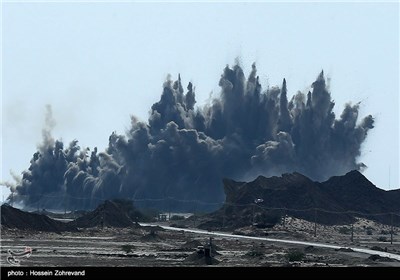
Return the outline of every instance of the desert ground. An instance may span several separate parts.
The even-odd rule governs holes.
[[[340,266],[400,266],[400,261],[385,257],[352,251],[349,247],[365,248],[400,255],[400,228],[393,227],[393,241],[391,245],[390,226],[381,224],[365,219],[358,219],[353,226],[353,241],[351,241],[351,226],[326,226],[317,224],[317,237],[314,236],[314,223],[286,216],[285,221],[270,228],[259,229],[253,226],[237,229],[233,232],[228,232],[238,235],[255,236],[289,240],[309,241],[340,246],[340,249],[322,248],[311,246],[271,242],[256,240],[247,240],[243,238],[230,238],[219,236],[212,236],[211,255],[209,259],[204,257],[204,248],[208,248],[210,241],[210,235],[166,230],[159,227],[137,226],[125,228],[97,227],[86,229],[81,229],[77,232],[67,232],[55,233],[19,230],[2,228],[1,235],[1,266],[10,266],[6,259],[8,255],[8,250],[23,251],[28,245],[32,250],[32,254],[27,258],[21,258],[20,266],[176,266],[290,266],[310,267],[319,266],[325,267]],[[186,228],[188,224],[165,221],[155,224]]]

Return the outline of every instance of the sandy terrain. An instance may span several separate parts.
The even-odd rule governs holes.
[[[207,245],[210,237],[198,234],[159,230],[152,234],[151,228],[144,228],[95,228],[82,230],[74,233],[66,232],[60,234],[54,233],[30,232],[18,230],[2,229],[1,244],[1,266],[10,266],[6,260],[8,249],[22,252],[26,246],[32,247],[32,255],[28,258],[21,258],[21,266],[194,266],[207,265],[202,255],[197,253],[197,248],[199,244]],[[354,242],[350,241],[351,231],[351,226],[327,226],[317,225],[317,237],[314,237],[314,224],[300,219],[286,217],[285,224],[276,225],[273,229],[257,229],[253,227],[248,227],[236,230],[236,234],[263,236],[274,238],[314,241],[343,246],[340,250],[277,243],[263,242],[232,238],[214,237],[212,241],[213,247],[218,252],[212,255],[213,261],[211,265],[222,266],[400,266],[399,261],[354,252],[344,249],[349,246],[379,250],[400,254],[400,228],[394,228],[394,242],[390,245],[390,227],[360,218],[354,225]]]

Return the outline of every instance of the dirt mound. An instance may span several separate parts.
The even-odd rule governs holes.
[[[400,211],[400,205],[399,201],[400,197],[400,189],[388,191],[383,190],[377,187],[358,171],[352,171],[343,176],[336,176],[331,178],[327,181],[322,183],[322,189],[339,204],[345,209],[365,213],[386,213],[393,212],[395,213]],[[367,215],[364,217],[374,220],[387,224],[390,224],[392,219],[394,224],[400,225],[400,217],[396,215],[391,216],[389,215],[381,215],[371,216]]]
[[[95,210],[86,214],[79,218],[74,221],[70,222],[78,227],[82,228],[99,227],[126,227],[137,226],[131,219],[126,211],[117,202],[113,201],[106,200],[103,204],[99,205]]]
[[[151,233],[145,235],[140,238],[141,241],[146,242],[156,242],[164,240],[164,238],[159,235],[154,231],[149,232]]]
[[[188,241],[181,246],[181,249],[185,250],[189,250],[191,251],[195,250],[196,251],[203,250],[206,248],[210,248],[210,243],[207,241],[206,240],[204,244],[197,240],[192,240]],[[214,256],[221,255],[218,251],[223,249],[221,247],[212,242],[211,251],[211,255]]]
[[[225,191],[227,195],[226,199],[229,205],[224,205],[219,214],[227,214],[226,220],[228,224],[234,222],[236,227],[241,227],[255,223],[260,224],[273,225],[281,221],[281,216],[285,214],[310,221],[314,221],[315,213],[312,208],[320,208],[332,212],[345,212],[344,208],[327,194],[322,189],[320,183],[312,181],[308,178],[298,173],[291,174],[283,174],[282,177],[272,177],[268,178],[260,176],[255,180],[249,183],[237,182],[230,180],[224,180]],[[326,212],[318,212],[318,216],[317,222],[324,224],[339,224],[353,222],[354,220],[352,216],[347,214],[338,214]],[[282,210],[268,210],[268,208],[283,208],[304,210],[306,211],[286,211],[286,213]],[[242,206],[234,206],[235,204]],[[257,197],[257,202],[254,201]]]
[[[387,257],[383,257],[378,255],[376,255],[375,254],[370,256],[369,255],[368,260],[383,262],[392,262],[396,260]]]
[[[197,265],[214,265],[219,263],[221,262],[211,256],[206,256],[204,252],[204,250],[199,250],[189,255],[184,261],[184,263],[188,264]]]
[[[350,248],[346,248],[342,247],[343,248],[335,249],[335,251],[344,252],[353,252],[355,251]]]
[[[299,173],[284,174],[280,177],[275,176],[267,178],[260,176],[252,182],[238,182],[228,179],[223,179],[226,202],[222,208],[215,212],[207,215],[208,220],[199,226],[206,229],[215,229],[219,227],[234,229],[253,225],[267,228],[281,222],[282,216],[286,215],[309,221],[327,225],[348,224],[354,222],[356,217],[362,217],[361,214],[346,212],[351,211],[362,213],[387,213],[400,211],[400,205],[397,200],[400,196],[400,190],[392,191],[386,191],[376,187],[358,171],[352,171],[342,176],[335,176],[322,183],[316,182]],[[367,217],[387,224],[392,220],[394,224],[400,224],[400,217],[387,215],[369,216]]]
[[[149,222],[153,221],[153,218],[147,214],[145,214],[138,210],[134,205],[133,201],[129,199],[113,199],[112,202],[116,203],[120,209],[126,213],[130,218],[133,222]]]
[[[202,243],[200,241],[196,240],[192,240],[188,241],[181,246],[182,249],[195,249],[199,246],[202,246]]]
[[[76,227],[72,225],[51,219],[45,215],[33,213],[26,212],[12,207],[4,203],[1,207],[1,225],[6,228],[15,228],[23,230],[29,230],[40,231],[53,232],[72,231],[76,231]]]

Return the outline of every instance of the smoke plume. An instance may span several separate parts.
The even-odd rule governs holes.
[[[160,100],[151,107],[147,123],[132,117],[130,127],[126,135],[110,134],[108,148],[104,151],[81,149],[75,139],[65,148],[62,141],[52,139],[50,131],[54,123],[51,116],[51,108],[47,107],[46,128],[43,132],[43,142],[31,160],[29,169],[23,172],[21,181],[17,183],[16,194],[25,204],[33,206],[40,203],[44,207],[59,207],[67,202],[69,208],[92,208],[103,199],[119,197],[137,199],[161,199],[167,197],[185,200],[194,199],[212,203],[224,201],[222,182],[223,177],[241,180],[253,178],[259,175],[278,175],[282,173],[297,171],[315,180],[324,180],[334,175],[340,175],[354,169],[360,170],[364,165],[357,161],[362,144],[375,121],[370,114],[358,122],[359,105],[346,104],[341,116],[337,119],[333,111],[334,105],[322,71],[312,86],[312,91],[305,93],[299,92],[289,99],[285,79],[280,87],[273,87],[263,90],[254,64],[247,80],[239,64],[224,69],[219,82],[221,89],[220,96],[203,106],[196,107],[195,88],[190,82],[184,90],[180,75],[175,82],[168,78],[164,85]]]

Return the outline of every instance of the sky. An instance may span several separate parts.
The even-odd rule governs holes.
[[[322,69],[329,78],[331,93],[336,103],[335,110],[338,118],[346,102],[361,103],[360,118],[372,113],[376,120],[375,127],[370,133],[363,147],[360,161],[367,165],[364,175],[377,186],[385,190],[399,188],[399,3],[317,3],[240,2],[222,3],[201,2],[181,3],[100,2],[96,3],[62,2],[2,2],[2,94],[1,181],[12,181],[11,173],[18,174],[29,167],[29,162],[42,138],[46,104],[51,104],[56,124],[52,136],[67,143],[78,138],[81,147],[98,147],[101,152],[106,148],[110,134],[114,131],[122,135],[130,125],[130,114],[146,121],[152,104],[158,101],[162,92],[162,86],[168,75],[176,80],[180,72],[184,85],[191,81],[196,88],[197,105],[203,105],[213,96],[218,96],[220,90],[218,83],[224,67],[239,61],[247,75],[250,71],[252,62],[256,63],[262,87],[280,85],[286,77],[289,98],[299,90],[307,92]],[[9,193],[1,186],[4,197]]]

